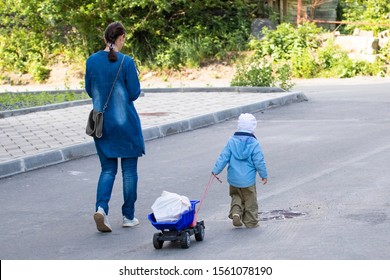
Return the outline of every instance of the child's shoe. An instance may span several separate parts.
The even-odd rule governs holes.
[[[239,214],[233,214],[232,217],[233,221],[233,225],[236,227],[241,227],[243,225]]]
[[[248,228],[254,228],[259,227],[259,224],[257,223],[255,224],[246,224],[244,225]]]
[[[111,232],[112,230],[110,225],[106,214],[103,208],[99,206],[97,212],[94,214],[94,218],[98,231],[103,232]]]

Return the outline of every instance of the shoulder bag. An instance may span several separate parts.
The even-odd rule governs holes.
[[[86,134],[92,137],[101,138],[103,135],[103,121],[104,117],[103,116],[108,104],[110,98],[114,88],[116,82],[123,63],[125,56],[124,54],[117,73],[110,92],[106,102],[101,112],[94,109],[90,111],[87,123],[86,130]]]

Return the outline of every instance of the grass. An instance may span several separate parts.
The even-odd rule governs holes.
[[[0,93],[0,111],[4,111],[20,109],[48,105],[61,103],[66,102],[79,100],[88,99],[89,97],[86,92],[78,93],[73,92],[69,91],[70,92],[62,92],[50,93],[46,92],[32,93]]]

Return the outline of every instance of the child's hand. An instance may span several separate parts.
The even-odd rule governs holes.
[[[221,184],[222,182],[222,180],[218,177],[217,176],[213,171],[212,174]]]
[[[263,183],[263,185],[267,184],[268,180],[267,178],[263,178],[261,179]]]

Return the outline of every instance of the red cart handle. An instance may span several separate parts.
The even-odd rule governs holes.
[[[207,184],[201,200],[200,201],[198,208],[199,209],[195,212],[199,212],[200,210],[204,200],[208,191],[211,186],[214,179],[215,178],[221,183],[222,183],[222,179],[221,181],[214,173],[211,173],[209,180]]]

